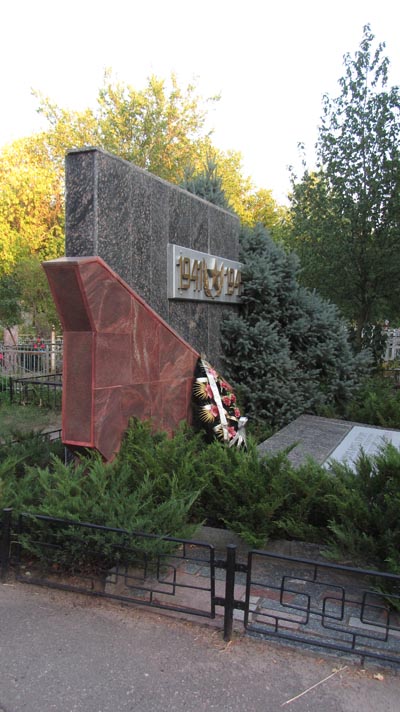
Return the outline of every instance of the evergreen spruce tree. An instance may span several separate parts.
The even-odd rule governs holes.
[[[273,241],[264,227],[259,225],[252,229],[243,229],[241,239],[241,260],[243,264],[244,291],[240,313],[223,322],[222,333],[225,367],[224,374],[240,393],[246,413],[256,420],[280,427],[304,412],[314,413],[323,405],[343,404],[353,393],[368,367],[369,355],[366,351],[355,356],[349,342],[346,325],[335,306],[309,290],[300,286],[298,281],[299,265],[297,256],[287,253]]]
[[[299,286],[299,260],[294,253],[288,254],[275,242],[261,223],[252,228],[242,227],[240,260],[243,264],[244,291],[239,315],[228,318],[222,325],[222,341],[225,367],[224,374],[239,391],[245,413],[258,423],[281,427],[304,412],[316,413],[323,406],[343,407],[356,390],[369,365],[371,355],[366,350],[355,356],[349,339],[347,326],[334,305],[320,297],[316,292]],[[203,172],[197,175],[188,172],[183,188],[221,207],[229,208],[215,164],[210,159]]]
[[[195,173],[193,168],[188,168],[185,173],[185,178],[181,185],[181,187],[205,200],[227,210],[231,209],[229,203],[222,186],[222,179],[218,173],[218,169],[215,161],[209,157],[203,171],[197,174]]]

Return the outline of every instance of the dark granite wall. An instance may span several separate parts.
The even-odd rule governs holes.
[[[208,358],[217,368],[221,368],[219,328],[222,316],[238,307],[211,303],[167,300],[167,244],[172,243],[229,259],[238,260],[239,219],[229,213],[121,159],[96,148],[69,152],[66,158],[66,257],[99,256],[116,272],[173,328],[198,351],[206,353]]]

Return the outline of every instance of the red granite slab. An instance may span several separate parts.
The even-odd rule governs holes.
[[[127,423],[123,421],[121,409],[121,388],[96,388],[94,391],[94,406],[93,411],[94,433],[94,442],[95,446],[106,460],[111,460],[120,447],[121,437],[126,428]]]
[[[152,403],[154,403],[157,396],[157,385],[150,383],[138,383],[121,389],[121,413],[125,423],[128,423],[131,417],[135,417],[141,420],[147,420],[151,419],[152,413]],[[135,404],[134,412],[132,412],[132,403]]]
[[[122,283],[111,278],[108,270],[101,266],[91,263],[82,265],[80,274],[85,294],[95,330],[104,333],[132,333],[132,312],[133,304],[131,296]]]
[[[135,301],[133,310],[132,337],[133,368],[132,379],[132,383],[143,383],[159,381],[159,355],[160,333],[163,330],[162,319],[150,319],[147,311],[144,306]]]
[[[130,418],[151,419],[155,428],[160,428],[172,433],[182,419],[191,420],[190,398],[194,369],[199,354],[175,332],[115,273],[98,257],[60,258],[43,264],[64,330],[65,345],[62,429],[64,444],[96,448],[106,460],[111,460],[119,449],[122,437]]]
[[[60,266],[55,265],[52,269],[46,271],[53,297],[63,326],[64,332],[75,331],[91,331],[92,327],[82,291],[78,272],[72,269],[68,270],[64,269]],[[68,309],[63,308],[66,302],[68,303]]]
[[[200,356],[194,350],[182,348],[182,341],[176,333],[170,330],[161,330],[159,337],[159,374],[160,380],[170,380],[176,373],[181,378],[193,378],[196,360]]]
[[[100,388],[112,386],[116,386],[129,385],[132,381],[134,355],[131,348],[132,342],[131,335],[123,333],[101,333],[96,333],[95,342],[95,363],[96,387]]]
[[[159,394],[159,400],[161,404],[161,425],[162,429],[169,433],[172,433],[177,424],[184,420],[190,421],[191,407],[190,399],[188,399],[188,392],[187,381],[190,381],[191,387],[194,379],[176,378],[163,381],[160,383]]]
[[[70,444],[93,446],[92,421],[92,390],[93,368],[92,356],[94,335],[90,331],[84,332],[64,331],[64,363],[68,364],[63,373],[63,393],[68,397],[63,397],[62,410],[62,433],[63,441]]]

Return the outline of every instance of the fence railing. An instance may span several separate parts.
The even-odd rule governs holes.
[[[48,374],[62,371],[63,349],[63,344],[62,339],[54,342],[40,340],[35,343],[20,343],[16,346],[0,344],[0,376],[27,376]]]
[[[279,638],[293,643],[304,644],[325,650],[329,649],[364,658],[381,659],[400,664],[400,576],[383,572],[279,555],[263,551],[250,551],[247,570],[246,598],[244,624],[248,631],[263,636]]]
[[[9,377],[8,382],[10,403],[16,403],[25,405],[30,404],[56,409],[61,407],[62,387],[62,373],[53,373],[55,374],[38,375],[31,377]]]
[[[52,430],[48,430],[44,432],[39,431],[35,433],[35,437],[42,441],[46,441],[53,442],[61,440],[62,428]],[[24,433],[23,433],[8,442],[0,442],[0,449],[5,447],[8,448],[11,446],[19,444],[25,437]],[[32,438],[32,434],[30,431],[27,436],[30,441]],[[68,455],[67,451],[64,455],[66,459]],[[1,525],[1,519],[0,522]]]
[[[251,550],[245,563],[236,561],[236,545],[228,545],[223,558],[217,558],[214,546],[205,542],[124,530],[24,512],[15,520],[10,509],[5,509],[0,517],[0,551],[2,581],[11,566],[18,581],[119,600],[208,618],[223,617],[224,640],[231,640],[234,619],[240,620],[246,631],[261,638],[280,638],[287,643],[358,656],[363,661],[367,658],[400,666],[400,576],[280,555],[260,550]]]
[[[6,533],[11,527],[10,510],[4,510],[4,526],[5,547],[9,544],[17,581],[93,595],[209,618],[215,618],[215,567],[214,546],[198,541],[138,532],[34,514],[22,513],[19,517],[12,535]],[[194,577],[186,574],[201,567],[208,570],[208,577]],[[29,571],[25,564],[27,553],[30,560]],[[196,605],[191,602],[195,597]]]

